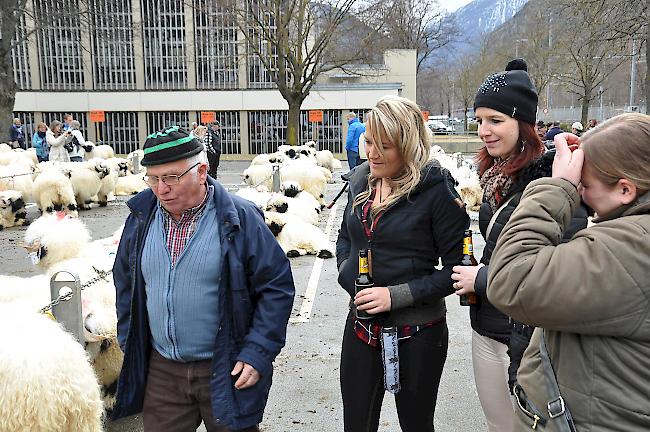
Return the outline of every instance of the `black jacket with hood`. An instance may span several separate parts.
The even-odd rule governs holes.
[[[421,181],[409,196],[401,198],[384,211],[377,223],[370,240],[366,236],[362,223],[362,204],[352,210],[352,203],[357,195],[368,188],[369,165],[366,161],[350,172],[348,203],[345,210],[337,242],[337,262],[339,270],[339,283],[353,298],[355,293],[354,281],[358,273],[358,250],[368,248],[372,251],[372,275],[376,286],[388,286],[391,296],[391,309],[384,321],[386,325],[415,325],[430,322],[445,316],[446,310],[443,298],[454,292],[451,276],[453,266],[459,263],[462,257],[462,243],[464,231],[469,226],[469,219],[454,188],[454,180],[448,172],[435,163],[430,163],[423,168]],[[440,258],[442,262],[442,268],[436,270]]]

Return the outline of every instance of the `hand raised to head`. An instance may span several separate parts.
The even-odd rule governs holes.
[[[578,136],[568,133],[563,133],[555,136],[554,140],[556,152],[552,169],[552,178],[562,178],[569,181],[576,186],[580,183],[582,168],[584,161],[584,154],[582,150],[578,148],[581,143]]]

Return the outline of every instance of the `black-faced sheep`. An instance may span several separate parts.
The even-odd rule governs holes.
[[[53,165],[48,168],[44,168],[34,181],[33,188],[33,196],[42,213],[51,213],[55,211],[63,211],[70,215],[77,216],[77,204],[72,183],[70,179],[70,171]]]
[[[116,156],[112,147],[108,145],[96,145],[90,141],[86,141],[86,145],[84,147],[85,153],[86,151],[85,157],[87,161],[94,158],[108,159]]]
[[[70,170],[71,175],[70,177],[73,187],[77,204],[80,209],[91,209],[90,205],[102,186],[102,181],[106,176],[110,174],[110,169],[104,164],[103,160],[96,159],[85,162],[78,163],[71,162],[64,165]]]
[[[115,189],[115,196],[124,196],[133,195],[138,193],[148,188],[149,188],[143,178],[146,172],[142,172],[138,174],[129,175],[122,177],[118,177],[117,182]]]
[[[8,190],[0,192],[0,230],[11,227],[25,225],[26,221],[26,216],[25,203],[21,192]]]
[[[273,212],[265,212],[265,222],[288,257],[296,257],[308,254],[312,254],[316,255],[320,258],[330,258],[334,257],[335,253],[334,247],[327,237],[324,232],[317,227],[306,222],[295,216]]]
[[[110,272],[112,267],[117,246],[117,241],[114,237],[89,243],[90,236],[86,227],[79,219],[56,214],[43,216],[34,221],[25,234],[25,246],[31,253],[36,255],[34,261],[50,275],[63,270],[77,274],[82,284],[86,284],[92,279],[97,280],[82,291],[82,306],[86,349],[103,389],[114,391],[121,367],[123,355],[117,342],[117,319],[115,307],[115,290]],[[114,394],[105,393],[103,397],[107,409],[112,407]],[[50,288],[45,287],[48,293]]]
[[[278,194],[275,194],[268,199],[264,210],[272,212],[292,214],[299,217],[303,221],[313,225],[318,225],[318,218],[320,211],[320,205],[316,202],[311,205],[304,201],[296,197],[293,198]],[[304,192],[299,193],[303,194]]]

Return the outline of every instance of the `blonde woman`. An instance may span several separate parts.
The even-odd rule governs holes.
[[[376,431],[385,389],[394,394],[402,432],[425,432],[434,430],[433,420],[439,383],[447,353],[448,338],[444,298],[453,292],[451,276],[453,266],[461,261],[463,233],[470,222],[454,189],[454,181],[436,164],[429,162],[430,139],[419,108],[415,103],[403,98],[391,96],[381,99],[367,116],[365,137],[368,160],[357,167],[350,173],[348,202],[337,241],[337,255],[339,270],[339,284],[351,295],[350,310],[343,335],[340,378],[344,409],[344,431]],[[355,293],[355,279],[358,273],[357,257],[360,249],[371,249],[373,286]],[[355,309],[369,314],[371,319],[356,319]],[[438,258],[442,258],[443,268],[437,271]]]
[[[528,185],[517,208],[504,228],[492,258],[487,295],[494,305],[520,322],[537,326],[518,371],[518,382],[515,387],[518,409],[517,431],[531,428],[544,431],[568,430],[587,431],[650,431],[650,406],[648,399],[650,352],[650,181],[648,143],[650,139],[650,116],[642,114],[623,114],[607,121],[579,138],[571,133],[555,136],[556,154],[551,178],[539,179]],[[559,244],[560,234],[567,229],[572,213],[580,203],[580,198],[596,212],[595,225],[580,231],[567,243]],[[569,145],[581,147],[572,153]]]

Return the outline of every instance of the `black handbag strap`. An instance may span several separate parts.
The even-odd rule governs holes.
[[[550,400],[547,404],[547,411],[550,419],[560,432],[576,432],[576,428],[569,409],[560,393],[558,382],[548,353],[545,341],[545,330],[540,328],[541,334],[539,348],[540,349],[541,361],[547,389],[547,392],[550,396]]]

